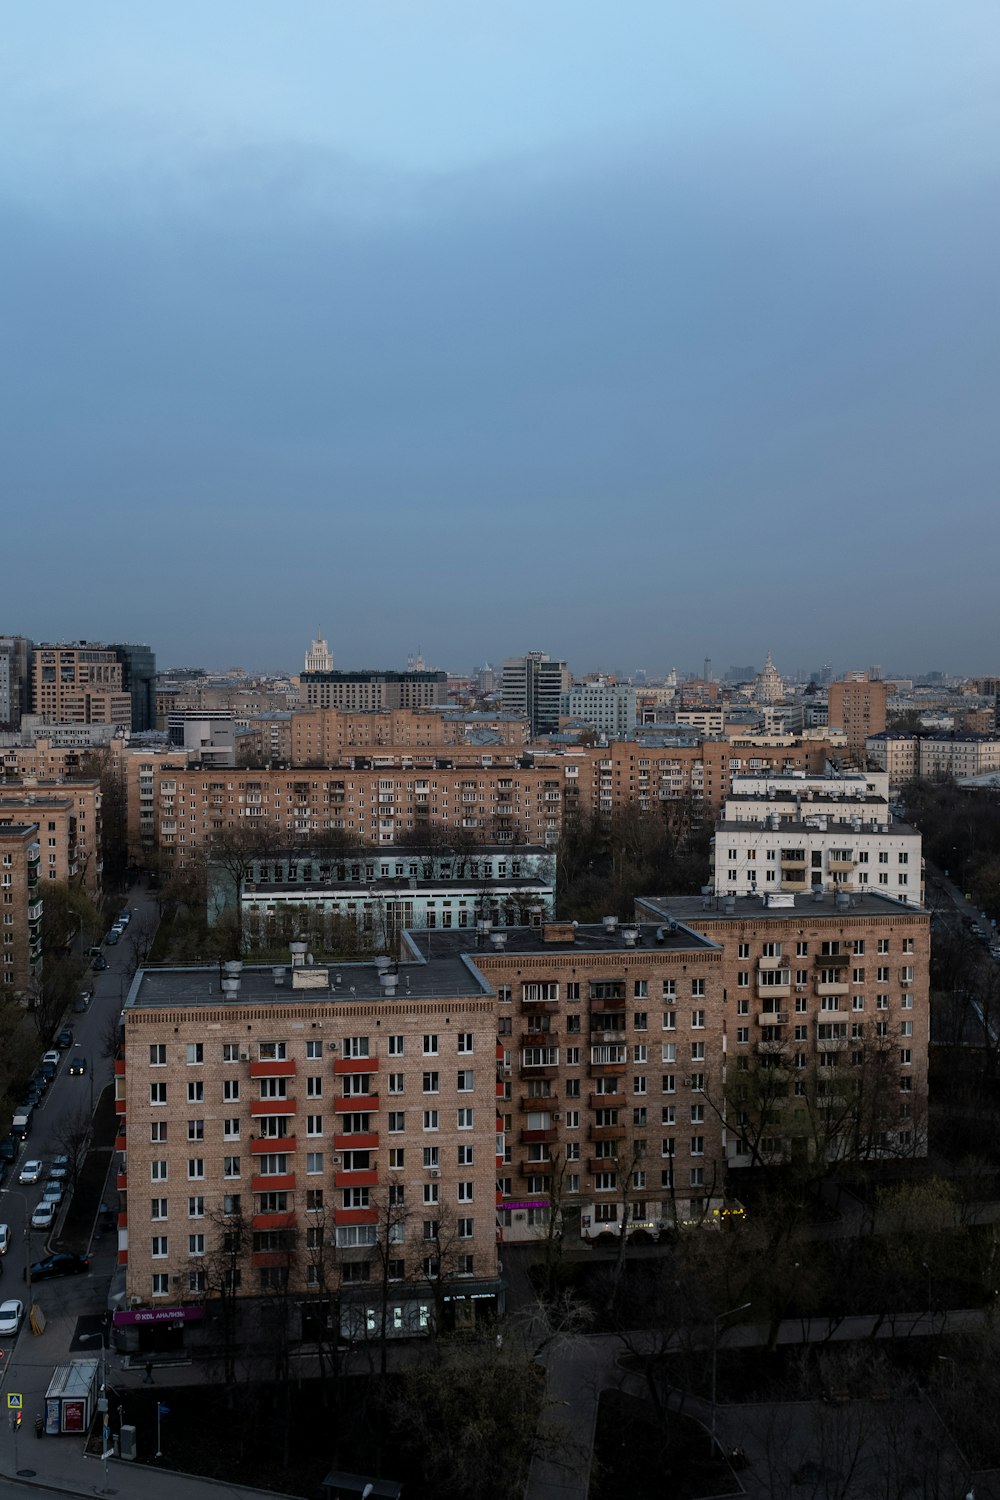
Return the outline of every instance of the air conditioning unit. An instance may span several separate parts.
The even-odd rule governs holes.
[[[331,1159],[332,1165],[336,1167],[342,1165],[343,1158],[341,1154],[332,1154]]]
[[[338,1042],[335,1040],[328,1040],[327,1045],[328,1051],[336,1051],[338,1047]]]
[[[686,1088],[691,1088],[693,1085],[693,1078],[689,1076],[683,1078],[683,1086]]]
[[[901,978],[900,983],[901,987],[908,988],[912,986],[913,980],[910,978]]]
[[[241,1061],[249,1062],[250,1058],[250,1051],[241,1051],[239,1055]]]
[[[799,983],[795,985],[795,992],[799,994],[805,993],[807,989],[807,985]]]
[[[136,1307],[141,1305],[142,1299],[139,1295],[132,1295],[129,1300],[131,1306]]]
[[[433,1178],[440,1178],[441,1174],[440,1169],[430,1169],[430,1176]]]

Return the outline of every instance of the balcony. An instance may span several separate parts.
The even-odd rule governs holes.
[[[595,1157],[587,1159],[587,1170],[592,1176],[598,1173],[611,1172],[617,1172],[618,1168],[618,1160],[614,1157]]]
[[[375,1168],[355,1171],[338,1169],[334,1176],[334,1184],[337,1189],[352,1187],[373,1187],[378,1185],[378,1174]]]
[[[624,1057],[619,1060],[603,1062],[597,1062],[591,1061],[588,1066],[589,1076],[593,1078],[618,1077],[624,1075],[626,1068],[626,1061]]]
[[[257,1117],[280,1115],[290,1115],[295,1113],[297,1100],[293,1097],[275,1099],[255,1100],[251,1101],[250,1107],[251,1117]]]
[[[380,1138],[378,1132],[365,1132],[367,1133],[343,1134],[334,1134],[333,1139],[333,1150],[340,1152],[347,1150],[378,1150]]]
[[[342,1058],[333,1061],[333,1071],[335,1075],[345,1075],[361,1073],[374,1072],[378,1070],[380,1058],[374,1057]]]
[[[527,1080],[536,1079],[550,1080],[556,1078],[559,1072],[558,1064],[530,1064],[522,1062],[518,1064],[520,1077]]]
[[[551,1161],[520,1160],[517,1164],[517,1171],[520,1176],[525,1177],[533,1175],[547,1177],[552,1177],[553,1165]]]
[[[839,1038],[817,1039],[816,1044],[816,1050],[821,1053],[832,1053],[846,1051],[848,1047],[848,1038]]]
[[[618,1125],[589,1125],[588,1130],[588,1139],[595,1142],[600,1141],[613,1141],[625,1139],[627,1128],[623,1123]]]
[[[552,1144],[558,1140],[558,1130],[554,1127],[540,1129],[525,1129],[520,1131],[519,1138],[520,1143],[525,1145],[532,1144]]]
[[[270,1191],[293,1191],[295,1187],[295,1173],[290,1173],[254,1176],[251,1180],[251,1190],[255,1193]]]
[[[756,1050],[759,1055],[766,1056],[772,1056],[784,1054],[787,1049],[787,1041],[782,1041],[770,1040],[768,1041],[758,1041],[756,1045]]]
[[[250,1078],[265,1078],[294,1076],[297,1070],[295,1061],[291,1059],[280,1060],[280,1061],[265,1060],[251,1061],[250,1066]]]
[[[379,1096],[376,1092],[375,1094],[357,1094],[335,1098],[333,1104],[335,1113],[340,1114],[355,1112],[369,1112],[378,1110],[380,1101]]]
[[[280,1135],[278,1136],[259,1136],[251,1138],[250,1147],[251,1155],[260,1155],[278,1152],[285,1153],[290,1153],[295,1151],[297,1147],[297,1139],[295,1135]]]
[[[814,968],[847,968],[851,962],[851,956],[847,954],[832,954],[824,955],[815,955],[814,962]]]
[[[519,1034],[517,1041],[518,1049],[535,1048],[556,1045],[559,1038],[558,1030],[536,1031],[532,1030]]]
[[[605,1108],[625,1108],[625,1095],[621,1092],[607,1094],[589,1094],[588,1099],[588,1105],[591,1110]]]
[[[612,996],[607,996],[599,998],[592,997],[590,1001],[591,1012],[598,1014],[624,1011],[626,1004],[625,994]]]
[[[756,1016],[757,1025],[763,1027],[785,1025],[789,1024],[790,1018],[789,1013],[784,1011],[774,1012],[765,1011],[760,1013]]]
[[[559,1100],[555,1095],[535,1096],[522,1096],[518,1099],[521,1112],[542,1112],[549,1111],[559,1106]]]
[[[815,985],[815,993],[822,997],[842,995],[846,995],[850,993],[850,986],[847,982],[839,983],[817,981]]]

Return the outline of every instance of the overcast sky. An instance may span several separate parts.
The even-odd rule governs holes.
[[[430,663],[460,670],[525,649],[545,649],[580,670],[760,662],[769,648],[779,665],[998,670],[1000,374],[1000,15],[995,0],[682,0],[174,0],[161,7],[124,0],[38,0],[6,9],[0,65],[0,555],[0,632],[149,641],[161,661],[296,669],[318,623],[341,665],[400,665],[419,644]]]

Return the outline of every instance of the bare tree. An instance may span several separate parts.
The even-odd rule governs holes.
[[[93,1122],[90,1112],[85,1105],[80,1105],[54,1129],[52,1139],[59,1152],[67,1157],[68,1180],[72,1189],[76,1189],[83,1164],[90,1144]]]
[[[261,819],[248,819],[235,826],[219,831],[212,840],[209,855],[209,867],[213,864],[223,871],[231,883],[234,910],[236,957],[242,956],[244,938],[242,901],[244,888],[258,860],[275,854],[286,841],[281,829],[276,823]]]

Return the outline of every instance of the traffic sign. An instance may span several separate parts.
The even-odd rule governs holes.
[[[21,1410],[23,1407],[23,1393],[8,1392],[7,1397],[7,1406],[9,1410]]]

